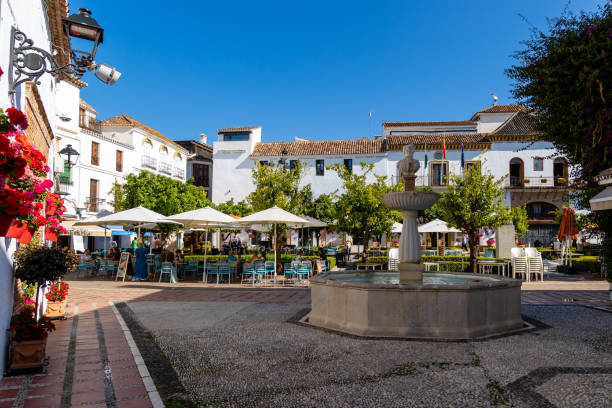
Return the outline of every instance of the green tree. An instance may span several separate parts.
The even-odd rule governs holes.
[[[419,217],[424,217],[427,221],[431,221],[435,219],[439,219],[445,221],[443,210],[442,212],[437,203],[430,208],[419,212]],[[433,188],[429,186],[425,186],[423,187],[417,187],[415,190],[419,191],[434,192]]]
[[[603,189],[595,184],[595,175],[612,166],[612,65],[609,60],[612,49],[612,4],[607,2],[595,13],[575,15],[567,12],[550,23],[546,33],[534,28],[532,37],[524,43],[524,49],[515,54],[517,63],[505,72],[515,83],[513,94],[518,100],[537,111],[541,119],[540,126],[543,140],[551,141],[554,145],[574,166],[574,174],[581,189],[575,193],[573,198],[585,208],[589,207],[588,200]],[[599,211],[593,213],[590,221],[604,233],[603,250],[609,263],[607,270],[611,271],[608,277],[612,281],[612,211]]]
[[[210,201],[206,198],[206,193],[202,188],[163,176],[144,171],[138,174],[129,174],[124,184],[116,183],[111,191],[114,197],[114,203],[115,211],[121,211],[139,206],[143,206],[166,216],[205,207],[211,205]]]
[[[242,200],[238,202],[234,202],[233,198],[223,203],[217,204],[216,209],[226,214],[231,214],[239,217],[243,217],[253,213],[253,210],[246,200]]]
[[[334,229],[345,232],[360,240],[366,245],[371,237],[390,233],[393,222],[398,218],[398,213],[387,209],[383,204],[380,198],[381,194],[400,190],[404,187],[397,185],[391,186],[387,185],[385,176],[373,175],[375,180],[371,183],[367,182],[368,175],[373,173],[374,165],[362,162],[361,167],[364,171],[360,174],[348,171],[344,165],[337,163],[327,167],[337,173],[342,182],[343,193],[339,196],[335,206],[335,222]]]
[[[335,206],[332,194],[321,194],[314,200],[310,198],[306,201],[304,214],[317,219],[331,225],[334,221],[335,210]]]
[[[252,178],[255,189],[247,198],[247,202],[252,208],[254,212],[262,211],[271,207],[276,206],[296,215],[303,213],[306,207],[306,203],[309,196],[311,196],[310,185],[300,186],[304,171],[303,163],[297,161],[295,167],[291,169],[283,165],[274,166],[265,164],[257,163],[252,172]],[[277,259],[280,259],[281,240],[288,227],[278,224],[276,238],[276,248],[275,248]]]
[[[459,229],[468,236],[468,243],[470,251],[470,265],[472,272],[476,273],[477,247],[479,240],[477,234],[480,228],[487,226],[496,227],[512,219],[508,207],[503,204],[505,190],[502,185],[502,179],[496,180],[493,175],[483,172],[479,168],[471,167],[465,171],[465,178],[458,176],[452,176],[447,190],[442,195],[437,205],[444,214],[444,218],[450,225]]]
[[[527,215],[526,206],[522,206],[512,208],[511,213],[512,220],[517,238],[519,237],[523,237],[529,226],[527,220]]]

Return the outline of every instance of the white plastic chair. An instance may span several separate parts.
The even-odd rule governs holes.
[[[528,281],[529,279],[529,264],[528,259],[523,249],[514,247],[516,248],[511,248],[511,257],[512,273],[512,277],[515,278],[517,274],[523,274]]]
[[[538,273],[540,274],[541,280],[544,281],[544,269],[541,254],[536,248],[526,248],[525,252],[528,259],[529,268],[528,273],[528,282],[530,279],[532,274],[534,274],[537,282]]]

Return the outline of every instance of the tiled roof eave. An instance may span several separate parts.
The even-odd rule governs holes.
[[[446,143],[446,150],[461,150],[462,146],[464,150],[483,150],[491,148],[491,142],[481,142],[479,143],[465,143],[461,144],[453,143]],[[414,144],[414,146],[416,151],[426,151],[442,150],[442,143],[432,144]],[[402,144],[393,144],[395,145],[390,145],[389,150],[392,151],[401,151],[404,145]]]
[[[122,128],[135,129],[141,131],[145,133],[149,136],[164,144],[171,143],[176,150],[180,150],[180,153],[189,154],[189,151],[183,147],[173,141],[169,139],[167,140],[147,130],[137,126],[133,124],[123,123],[105,123],[100,121],[101,127],[117,127]]]
[[[80,131],[82,132],[101,139],[112,143],[126,148],[130,150],[134,150],[134,146],[111,138],[101,133],[92,130],[87,128],[80,127]]]

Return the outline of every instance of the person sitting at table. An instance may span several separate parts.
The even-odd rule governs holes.
[[[367,250],[364,250],[362,254],[362,262],[364,263],[368,263],[369,257]]]
[[[143,242],[139,242],[138,247],[135,251],[136,262],[135,267],[134,276],[134,280],[142,280],[146,279],[148,275],[146,259],[146,255],[148,254],[148,250],[144,246]]]
[[[233,251],[231,250],[230,250],[228,255],[226,259],[227,262],[236,262],[237,260],[236,256],[235,256]]]
[[[300,249],[297,254],[295,260],[296,261],[300,262],[302,261],[303,251],[304,250]]]
[[[252,257],[249,259],[248,263],[253,263],[255,261],[260,260],[259,254],[257,250],[256,249],[253,253]]]
[[[93,261],[93,257],[92,259],[91,253],[89,249],[86,249],[84,253],[80,256],[80,259],[81,263],[92,263]]]
[[[183,252],[179,249],[176,249],[174,257],[174,261],[176,265],[177,275],[183,273],[185,264],[185,260]]]

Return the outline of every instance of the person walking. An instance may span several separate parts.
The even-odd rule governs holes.
[[[139,242],[136,250],[135,251],[136,263],[135,265],[134,280],[143,280],[147,278],[148,274],[147,269],[146,256],[148,252],[143,243]]]
[[[131,248],[135,250],[138,248],[138,242],[137,237],[134,237],[131,243]]]

